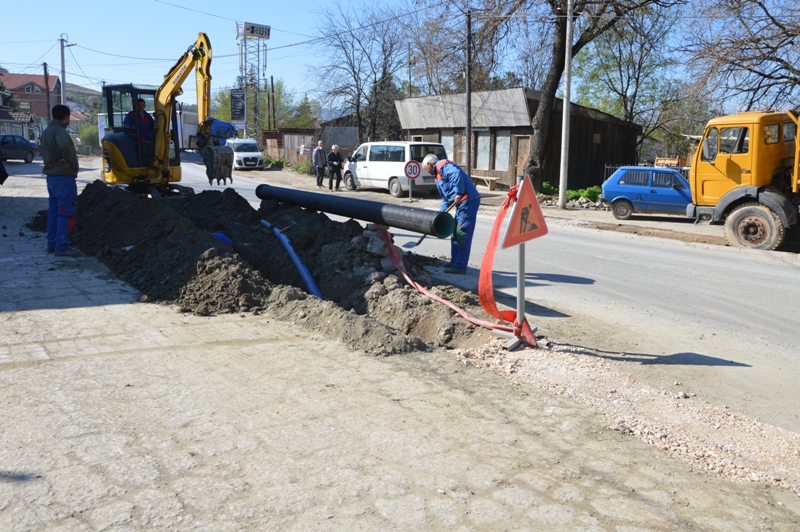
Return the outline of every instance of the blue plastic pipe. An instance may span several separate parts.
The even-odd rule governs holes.
[[[273,232],[285,248],[302,278],[309,292],[321,300],[325,300],[307,268],[302,262],[292,247],[288,238],[276,227],[271,226],[267,221],[261,219],[261,224],[268,229],[272,229]]]

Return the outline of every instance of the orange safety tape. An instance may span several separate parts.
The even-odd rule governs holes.
[[[479,298],[484,311],[493,316],[502,320],[513,324],[513,330],[516,337],[521,339],[533,346],[538,345],[526,317],[521,324],[517,322],[517,312],[513,310],[506,310],[500,311],[496,306],[492,279],[494,259],[499,241],[500,231],[509,207],[516,201],[518,185],[514,185],[509,191],[498,213],[482,260],[478,288]]]
[[[387,231],[381,230],[379,232],[383,238],[388,248],[390,257],[394,265],[408,283],[418,291],[428,297],[449,307],[471,323],[489,329],[494,329],[513,333],[514,329],[509,327],[479,319],[469,314],[451,302],[434,294],[412,280],[405,268],[401,258],[394,246]]]

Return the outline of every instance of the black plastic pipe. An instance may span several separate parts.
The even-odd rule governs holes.
[[[449,237],[455,229],[455,221],[449,213],[432,211],[419,208],[407,207],[371,201],[278,187],[262,184],[256,188],[256,196],[263,200],[275,200],[309,209],[357,219],[443,238]]]

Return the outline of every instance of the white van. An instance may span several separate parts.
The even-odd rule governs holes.
[[[234,150],[233,165],[233,169],[237,170],[248,169],[263,169],[264,165],[264,158],[256,140],[252,139],[228,139],[225,144]]]
[[[343,177],[345,185],[348,189],[353,190],[360,186],[387,189],[393,197],[400,197],[409,191],[409,180],[405,175],[405,164],[412,159],[421,163],[427,154],[433,153],[440,159],[448,158],[443,144],[427,142],[385,141],[383,142],[370,142],[362,144],[347,161],[343,170]],[[435,179],[423,168],[420,176],[414,182],[412,191],[431,192],[436,189]]]

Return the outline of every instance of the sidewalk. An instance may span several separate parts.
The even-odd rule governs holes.
[[[155,527],[183,530],[358,530],[607,530],[611,529],[796,530],[800,524],[800,501],[795,494],[764,484],[734,484],[691,469],[650,446],[608,429],[609,421],[575,402],[514,385],[497,375],[465,365],[446,351],[385,358],[369,356],[266,316],[236,315],[201,317],[178,313],[176,308],[137,302],[140,294],[111,276],[95,258],[57,258],[45,253],[44,238],[23,226],[47,202],[43,176],[20,174],[20,166],[11,166],[12,176],[0,190],[0,292],[0,530],[126,530]],[[95,177],[89,171],[79,179],[83,184]]]

